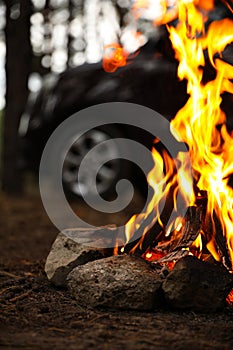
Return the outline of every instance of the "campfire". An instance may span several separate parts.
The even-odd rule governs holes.
[[[174,160],[167,150],[158,151],[156,147],[159,140],[155,140],[152,154],[154,165],[147,178],[149,186],[154,190],[144,213],[132,216],[125,226],[125,240],[119,240],[116,234],[116,244],[113,254],[118,255],[132,254],[134,259],[142,258],[154,266],[161,278],[161,273],[169,274],[185,266],[186,274],[188,268],[190,275],[194,265],[201,266],[199,274],[203,273],[208,281],[209,270],[202,266],[221,268],[218,273],[229,277],[226,290],[232,285],[233,257],[233,189],[230,184],[233,171],[233,134],[226,127],[226,116],[221,109],[222,93],[233,93],[233,66],[222,59],[222,52],[233,40],[233,21],[227,18],[207,24],[208,14],[214,7],[214,1],[181,0],[177,1],[158,1],[159,13],[154,20],[154,25],[166,24],[174,51],[179,64],[177,73],[180,80],[186,79],[187,85],[188,101],[171,120],[171,132],[176,139],[185,143],[191,160],[192,172],[187,172],[186,152],[179,152]],[[136,53],[128,53],[120,43],[114,43],[105,48],[103,66],[106,71],[112,72],[129,63]],[[136,24],[145,11],[150,11],[155,1],[143,0],[135,0],[132,11]],[[186,215],[182,218],[177,201],[178,190],[182,195],[182,203],[187,209]],[[214,78],[206,80],[205,73],[208,66],[214,71]],[[138,46],[142,42],[140,33],[135,30],[133,34],[138,41]],[[168,219],[170,211],[175,208],[176,215]],[[233,303],[233,293],[229,293],[227,301]],[[176,25],[167,24],[178,17]],[[211,277],[216,279],[216,270]],[[138,264],[134,260],[134,268]]]
[[[205,24],[208,18],[208,12],[215,6],[213,1],[185,1],[179,1],[173,7],[169,7],[169,1],[159,2],[164,6],[163,15],[153,21],[156,25],[169,22],[177,14],[179,21],[176,26],[167,26],[176,57],[179,62],[177,75],[181,80],[186,79],[189,98],[186,104],[177,114],[171,122],[171,131],[176,139],[185,142],[188,146],[193,172],[193,179],[189,177],[184,166],[179,168],[176,174],[174,163],[178,164],[185,155],[180,152],[173,161],[165,149],[162,155],[154,148],[152,152],[154,167],[148,176],[148,183],[154,190],[154,194],[144,214],[132,217],[126,225],[126,248],[128,252],[127,242],[133,241],[134,234],[153,211],[153,219],[143,230],[141,239],[132,247],[131,252],[145,253],[144,257],[152,261],[157,261],[160,255],[160,261],[173,261],[184,255],[194,255],[205,261],[208,251],[216,261],[221,261],[228,269],[232,271],[233,253],[233,190],[229,183],[233,170],[233,138],[226,128],[226,117],[220,106],[222,100],[221,96],[224,92],[233,93],[233,67],[221,59],[221,53],[233,40],[233,21],[228,19],[212,22],[206,31]],[[180,218],[178,209],[177,216],[168,227],[162,220],[159,208],[160,204],[170,193],[172,188],[173,198],[173,206],[176,207],[176,194],[179,188],[182,192],[184,201],[187,205],[188,210],[185,218]],[[113,44],[109,53],[109,44],[103,65],[106,70],[112,71],[123,65],[127,64],[128,53],[118,44]],[[134,1],[133,10],[137,20],[150,6],[151,1]],[[204,82],[205,65],[211,64],[216,73],[213,80]],[[153,243],[157,242],[156,248],[146,251],[148,242]],[[159,226],[151,235],[150,230],[155,222],[159,222]],[[165,175],[158,172],[160,168],[164,169]],[[143,240],[147,240],[147,245],[143,244]]]

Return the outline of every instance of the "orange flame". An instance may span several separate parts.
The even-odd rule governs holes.
[[[153,188],[154,192],[153,196],[146,209],[146,213],[135,215],[127,222],[125,230],[126,238],[126,244],[130,240],[134,233],[140,226],[142,222],[146,219],[151,212],[155,212],[154,220],[152,220],[150,227],[146,227],[146,228],[142,234],[142,241],[144,235],[149,228],[152,227],[155,222],[159,219],[158,214],[158,206],[160,201],[163,197],[164,192],[166,183],[166,179],[163,173],[163,168],[164,164],[161,155],[153,148],[152,154],[154,165],[153,169],[149,173],[147,179],[149,185]],[[172,168],[170,162],[168,165],[169,169],[169,173],[172,172]],[[166,187],[167,192],[169,187]]]
[[[112,72],[116,71],[118,67],[122,67],[126,65],[129,54],[128,52],[124,51],[120,44],[116,43],[113,43],[106,46],[105,47],[104,51],[103,64],[103,68],[108,72]]]
[[[173,188],[173,204],[176,209],[176,197],[179,187],[179,190],[185,204],[188,205],[194,203],[195,198],[192,186],[192,179],[187,176],[184,170],[187,165],[186,155],[180,152],[177,158],[180,165],[174,163],[172,159],[165,150],[163,153],[163,157],[153,148],[152,153],[154,164],[153,169],[148,173],[147,179],[149,186],[153,188],[154,193],[150,201],[147,206],[145,213],[133,216],[127,223],[125,227],[126,243],[130,240],[134,233],[148,217],[153,213],[153,218],[143,231],[141,240],[134,246],[133,251],[138,245],[140,246],[143,241],[145,235],[150,228],[154,225],[157,220],[160,224],[161,228],[165,229],[165,226],[161,219],[160,214],[161,209],[164,205],[169,193],[170,193]],[[169,227],[178,227],[182,223],[177,221],[179,214],[177,211],[177,216],[175,217]],[[177,167],[177,172],[175,169],[175,164]]]

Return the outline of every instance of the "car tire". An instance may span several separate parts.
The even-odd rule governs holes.
[[[95,172],[96,162],[100,161],[102,165],[96,177],[96,185],[99,195],[105,199],[114,199],[116,196],[116,184],[121,179],[129,179],[132,171],[132,164],[128,161],[123,159],[119,159],[120,151],[116,142],[115,147],[109,147],[106,143],[103,146],[101,153],[93,151],[93,155],[85,171],[85,176],[81,177],[81,183],[78,179],[78,173],[80,165],[85,156],[97,145],[105,141],[112,140],[114,141],[114,138],[120,138],[124,137],[124,133],[115,126],[105,126],[100,128],[90,130],[84,134],[72,144],[65,157],[62,175],[64,189],[67,195],[74,198],[77,197],[83,197],[83,194],[92,195],[94,184],[91,183],[90,175],[94,170]],[[104,163],[104,159],[108,159],[111,158],[113,159]]]

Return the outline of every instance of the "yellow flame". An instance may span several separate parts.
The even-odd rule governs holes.
[[[221,111],[220,106],[222,100],[221,95],[225,91],[233,93],[233,85],[230,80],[233,76],[233,67],[219,58],[215,58],[214,55],[221,52],[233,39],[233,20],[225,19],[211,24],[206,35],[204,31],[204,19],[201,13],[198,14],[194,4],[180,2],[180,24],[175,28],[170,28],[170,37],[179,63],[178,74],[179,78],[187,80],[187,90],[190,96],[189,100],[172,121],[172,130],[178,130],[184,140],[188,145],[192,163],[197,183],[199,189],[207,191],[208,197],[207,213],[211,215],[215,211],[222,225],[223,231],[226,237],[232,260],[233,260],[232,242],[233,228],[233,191],[228,184],[229,177],[233,172],[233,138],[227,131],[225,114]],[[209,60],[216,70],[216,79],[203,84],[203,67],[205,63],[204,50],[208,51]],[[211,242],[208,246],[215,259],[217,255]],[[187,22],[189,27],[187,32]],[[219,130],[218,125],[222,125]]]
[[[181,231],[183,224],[180,222],[176,228],[177,233],[178,232]]]
[[[200,257],[202,252],[203,245],[202,240],[202,235],[200,232],[196,239],[193,243],[191,248],[195,248],[199,252],[198,257]]]
[[[216,261],[220,261],[220,257],[216,249],[214,241],[214,238],[212,238],[206,245],[207,248],[212,255]]]

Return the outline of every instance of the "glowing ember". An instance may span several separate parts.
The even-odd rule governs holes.
[[[143,257],[145,260],[153,262],[153,261],[157,261],[165,256],[165,254],[161,251],[154,249],[152,249],[146,253]],[[166,262],[166,267],[170,270],[172,270],[175,264],[176,263],[172,261],[167,263]]]
[[[150,258],[152,258],[153,255],[152,252],[148,252],[145,257],[148,261]]]
[[[228,304],[232,306],[233,304],[233,289],[229,294],[226,300]]]

